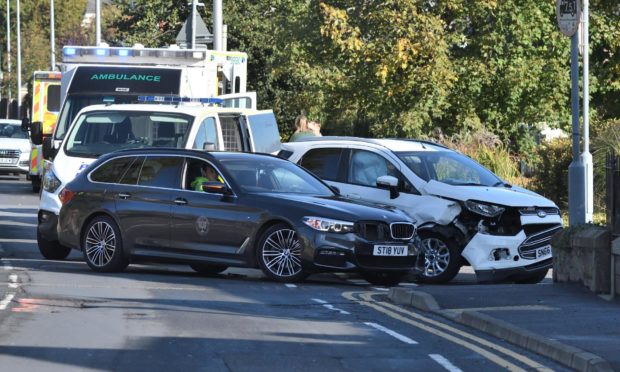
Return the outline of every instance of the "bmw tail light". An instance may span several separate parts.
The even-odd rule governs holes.
[[[59,194],[59,198],[62,204],[63,205],[64,205],[70,201],[73,198],[74,194],[75,193],[67,188],[64,188]]]

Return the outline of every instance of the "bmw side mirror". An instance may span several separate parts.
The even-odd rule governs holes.
[[[205,192],[216,194],[226,195],[230,193],[230,191],[227,186],[223,183],[215,181],[211,181],[207,182],[203,182],[202,185],[202,190]]]
[[[399,194],[398,187],[398,179],[395,177],[387,175],[377,177],[376,183],[377,187],[381,189],[385,189],[390,191],[390,199],[398,198]]]

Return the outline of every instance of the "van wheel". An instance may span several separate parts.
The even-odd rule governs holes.
[[[422,273],[418,277],[420,282],[431,284],[442,284],[450,282],[458,273],[462,265],[461,253],[456,242],[452,239],[447,238],[441,234],[431,231],[420,231],[421,244],[424,255],[424,265]]]
[[[295,230],[285,224],[281,223],[268,228],[261,236],[258,243],[257,252],[257,260],[261,269],[266,276],[275,281],[282,282],[296,282],[304,279],[307,275],[303,270],[301,258],[302,247],[301,242]]]
[[[208,264],[204,264],[200,263],[198,264],[190,264],[190,266],[193,270],[202,275],[207,276],[213,276],[221,273],[229,267],[224,265]]]
[[[362,276],[365,280],[374,285],[389,287],[398,285],[403,279],[407,275],[408,271],[384,272],[380,272],[369,271],[365,272],[362,272]]]
[[[82,239],[82,249],[84,256],[86,262],[91,269],[98,272],[118,272],[124,270],[129,263],[123,252],[122,238],[118,227],[114,221],[108,216],[99,216],[90,221],[84,231]]]
[[[50,241],[43,238],[39,232],[37,232],[37,241],[39,250],[43,257],[47,259],[54,260],[63,260],[71,253],[71,248],[63,246],[56,240],[54,241]]]
[[[520,284],[536,284],[542,281],[546,276],[548,272],[548,269],[547,269],[535,273],[525,278],[517,280],[515,280],[515,283]]]

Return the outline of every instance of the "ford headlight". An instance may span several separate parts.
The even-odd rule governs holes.
[[[62,183],[56,176],[53,170],[53,168],[50,168],[50,169],[46,171],[43,180],[42,185],[44,190],[48,192],[53,193],[60,187]]]
[[[304,217],[303,220],[304,224],[316,230],[326,232],[342,233],[346,233],[353,232],[354,228],[354,223],[346,221],[335,220],[321,217]]]
[[[482,216],[491,218],[496,217],[500,215],[504,212],[505,208],[496,205],[480,203],[475,201],[468,200],[464,202],[465,206],[470,212],[478,214]]]

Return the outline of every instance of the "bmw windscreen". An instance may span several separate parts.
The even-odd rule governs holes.
[[[333,192],[324,184],[302,169],[290,162],[275,158],[265,158],[258,161],[255,159],[221,159],[221,162],[232,176],[235,182],[242,188],[244,192],[253,193],[289,193],[306,194],[316,196],[334,196]]]
[[[65,153],[69,156],[88,158],[96,158],[103,154],[124,149],[148,147],[168,147],[183,148],[186,143],[193,117],[183,114],[131,111],[102,111],[98,112],[89,112],[80,116],[71,130],[65,146]]]
[[[503,181],[490,171],[471,159],[459,153],[450,151],[420,151],[416,152],[396,152],[395,154],[419,177],[426,181],[434,180],[456,186],[498,186],[503,184]]]

